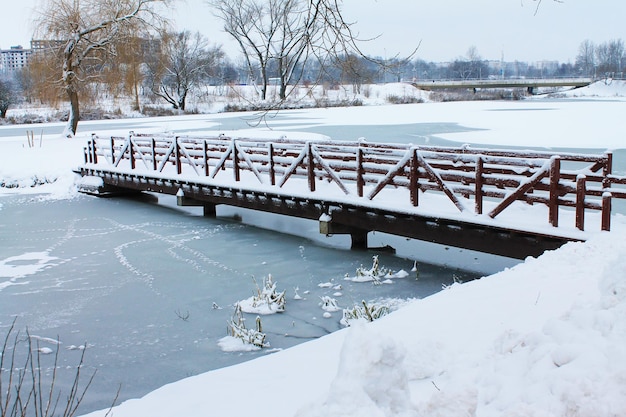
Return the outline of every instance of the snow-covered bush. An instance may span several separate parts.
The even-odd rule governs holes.
[[[384,267],[380,267],[378,256],[374,254],[373,259],[372,267],[369,269],[365,269],[362,264],[356,271],[357,278],[371,278],[374,282],[374,284],[380,284],[380,278],[385,276],[390,271]]]
[[[245,325],[245,319],[242,312],[241,306],[238,303],[235,307],[235,311],[232,317],[228,323],[227,332],[229,336],[242,340],[246,344],[254,345],[260,348],[267,347],[270,345],[265,342],[266,335],[262,331],[261,317],[257,316],[255,321],[256,329],[247,329]]]
[[[337,304],[337,300],[333,298],[328,296],[322,296],[321,299],[320,305],[323,310],[327,312],[332,312],[339,311],[340,309]]]
[[[406,271],[402,270],[394,273],[393,271],[383,266],[380,266],[379,260],[377,255],[373,255],[373,262],[371,268],[367,269],[361,265],[356,271],[356,277],[350,277],[346,273],[345,280],[356,282],[372,282],[376,285],[391,283],[391,278],[404,278],[409,275]]]
[[[284,311],[286,302],[285,291],[278,292],[276,288],[276,284],[273,280],[271,274],[266,278],[264,278],[262,288],[259,287],[255,280],[256,290],[256,295],[236,303],[239,305],[243,312],[259,314],[271,314]]]
[[[362,306],[356,305],[349,309],[343,309],[343,316],[340,322],[344,326],[348,327],[352,321],[364,319],[371,322],[390,313],[390,308],[387,304],[381,303],[374,303],[368,306],[366,302],[362,300]]]

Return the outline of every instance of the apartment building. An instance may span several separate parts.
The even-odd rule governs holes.
[[[8,49],[0,50],[0,73],[7,74],[21,69],[27,66],[29,57],[32,51],[31,49],[25,49],[20,45],[16,46],[12,46]]]

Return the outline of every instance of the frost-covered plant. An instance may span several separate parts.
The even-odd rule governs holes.
[[[276,288],[276,284],[273,280],[271,274],[266,278],[264,278],[262,287],[259,287],[255,279],[256,290],[256,294],[248,299],[241,301],[238,303],[244,312],[251,313],[268,314],[285,311],[286,302],[285,291],[278,292]]]
[[[373,255],[373,261],[371,269],[365,269],[362,265],[356,270],[356,274],[357,278],[371,278],[374,282],[374,284],[381,284],[380,278],[386,275],[391,272],[391,271],[384,267],[381,267],[379,263],[378,255]]]
[[[373,255],[373,261],[371,269],[365,269],[362,264],[358,269],[357,267],[356,273],[358,277],[363,276],[370,276],[374,275],[375,276],[384,275],[385,271],[385,268],[380,268],[379,260],[378,255]]]
[[[386,315],[391,311],[388,305],[383,303],[375,303],[368,306],[366,302],[362,300],[362,306],[356,305],[349,309],[344,309],[342,318],[339,322],[345,326],[350,326],[350,322],[356,320],[364,319],[370,322]]]
[[[337,300],[331,297],[327,296],[322,296],[320,305],[323,310],[328,312],[332,312],[339,311],[340,309],[337,304]]]
[[[443,284],[442,285],[442,289],[445,290],[450,288],[455,284],[463,284],[463,280],[455,274],[453,274],[453,282],[451,285]]]
[[[227,330],[228,335],[242,340],[244,343],[253,345],[261,348],[269,346],[265,341],[266,336],[262,331],[261,317],[257,316],[255,321],[256,329],[247,329],[245,325],[245,319],[240,305],[236,303],[234,314],[228,323]]]
[[[345,275],[344,279],[355,282],[372,282],[376,285],[392,283],[392,279],[399,278],[404,278],[410,275],[402,269],[396,272],[394,272],[390,269],[380,266],[379,260],[377,255],[373,256],[373,260],[371,268],[367,269],[361,265],[356,271],[356,276],[352,277]]]
[[[419,279],[419,271],[417,263],[417,261],[414,261],[414,264],[412,270],[411,268],[411,272],[414,272],[416,275],[416,279]]]

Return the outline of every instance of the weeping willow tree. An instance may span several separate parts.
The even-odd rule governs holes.
[[[100,75],[106,67],[107,61],[116,57],[116,46],[136,37],[145,28],[163,26],[166,22],[159,13],[159,9],[173,0],[45,0],[36,17],[37,51],[41,52],[50,67],[51,86],[61,90],[69,102],[69,112],[67,125],[64,134],[69,137],[75,135],[80,117],[79,97],[86,84]]]

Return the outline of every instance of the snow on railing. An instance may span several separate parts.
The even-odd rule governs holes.
[[[436,192],[444,195],[462,212],[483,213],[485,203],[491,207],[487,215],[493,219],[513,203],[519,201],[531,204],[545,204],[549,210],[549,223],[556,227],[559,223],[559,207],[568,207],[575,210],[576,228],[584,230],[585,210],[598,210],[602,212],[601,230],[610,230],[611,198],[626,198],[626,177],[612,175],[612,154],[551,153],[527,150],[485,149],[463,147],[443,147],[340,141],[307,141],[301,140],[216,137],[201,137],[137,134],[131,132],[128,136],[103,138],[93,135],[85,150],[85,163],[137,170],[163,172],[174,167],[177,175],[185,173],[213,179],[229,174],[236,183],[242,181],[241,172],[250,172],[259,184],[281,188],[292,178],[306,179],[309,192],[315,192],[318,180],[334,184],[345,194],[373,201],[386,188],[406,189],[411,206],[419,206],[419,192]]]

